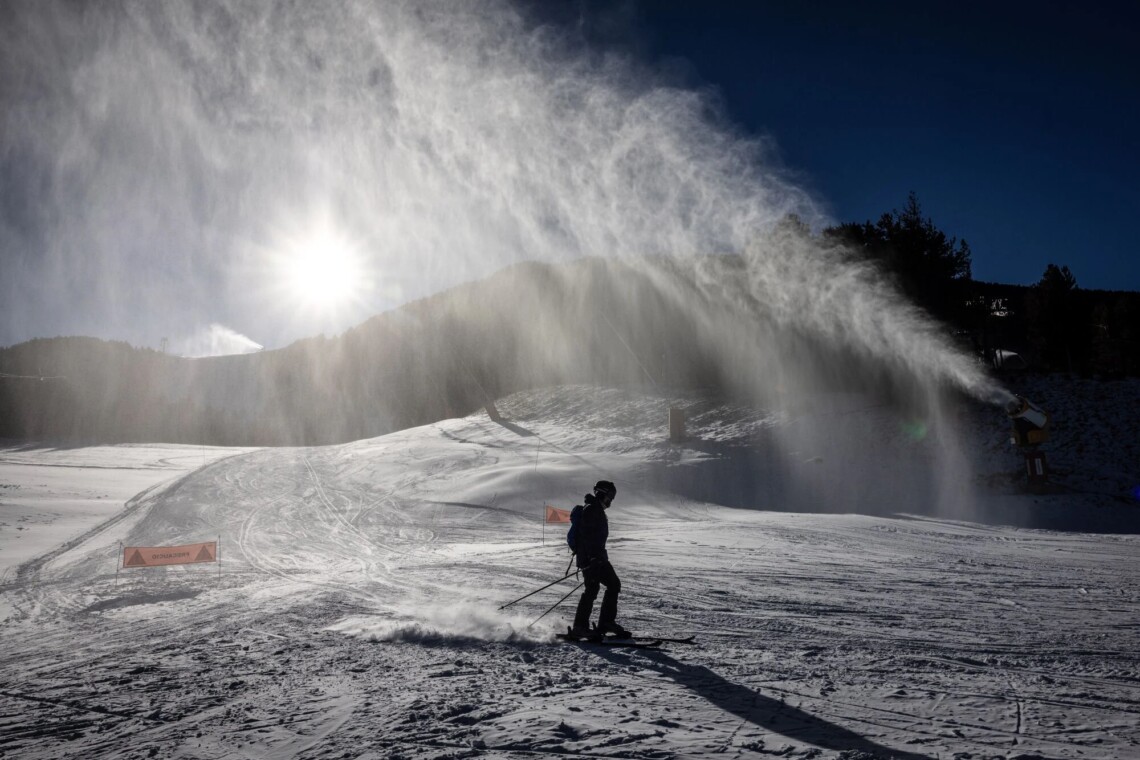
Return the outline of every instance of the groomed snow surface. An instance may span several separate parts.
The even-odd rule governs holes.
[[[781,435],[809,448],[776,452],[757,450],[798,424],[794,412],[768,415],[687,398],[692,439],[679,445],[664,441],[666,398],[580,386],[526,393],[499,401],[502,424],[480,414],[337,447],[243,450],[144,445],[60,450],[11,445],[0,450],[0,756],[18,758],[300,758],[589,757],[1036,758],[1140,758],[1140,557],[1133,504],[1120,497],[1139,460],[1121,454],[1080,481],[1078,457],[1060,449],[1061,481],[1041,496],[1021,493],[1019,457],[1006,445],[1000,410],[974,410],[976,493],[969,521],[933,512],[902,489],[876,511],[852,496],[837,460],[855,455],[808,436]],[[527,625],[575,586],[572,578],[501,612],[497,607],[562,575],[568,561],[562,525],[542,526],[542,505],[571,508],[600,477],[616,481],[619,491],[611,513],[611,559],[624,582],[619,620],[637,632],[698,636],[696,645],[669,644],[656,651],[557,644],[552,634],[569,623],[576,595],[532,627]],[[894,472],[938,463],[913,423],[895,437],[882,410],[842,398],[844,432],[862,424],[875,453],[858,467]],[[169,545],[220,539],[221,564],[118,570],[119,545]],[[1025,527],[1037,513],[1072,517],[1065,531]],[[1137,385],[1125,382],[1114,392],[1136,397]],[[1081,523],[1120,529],[1078,533]]]

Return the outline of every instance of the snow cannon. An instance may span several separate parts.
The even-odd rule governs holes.
[[[1009,403],[1006,410],[1013,423],[1011,442],[1024,454],[1029,491],[1036,493],[1045,493],[1048,487],[1048,469],[1045,454],[1036,447],[1048,439],[1049,416],[1046,412],[1023,397],[1015,396],[1014,400]]]
[[[1047,413],[1024,397],[1017,396],[1006,406],[1006,412],[1012,421],[1013,425],[1011,442],[1020,448],[1033,447],[1045,442],[1049,436],[1048,427],[1050,419]]]

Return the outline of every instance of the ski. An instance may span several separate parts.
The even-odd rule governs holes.
[[[593,645],[609,647],[655,649],[660,647],[663,642],[661,640],[644,638],[640,640],[604,638],[599,640],[587,638],[578,638],[565,634],[556,634],[557,638],[568,643],[587,645]]]
[[[659,641],[665,643],[696,644],[696,634],[685,637],[642,636],[631,636],[628,640],[636,641]]]

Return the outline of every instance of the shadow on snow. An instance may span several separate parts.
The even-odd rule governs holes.
[[[825,749],[838,751],[854,750],[874,756],[898,760],[930,760],[930,756],[885,747],[849,729],[826,720],[753,689],[731,682],[705,666],[683,664],[662,651],[638,650],[642,656],[633,661],[628,653],[601,649],[591,649],[592,654],[622,665],[635,664],[655,671],[693,692],[719,708],[733,714],[759,728]]]

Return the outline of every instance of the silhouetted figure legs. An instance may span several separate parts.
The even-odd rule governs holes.
[[[600,609],[598,627],[604,630],[616,621],[618,596],[621,589],[621,582],[609,561],[599,561],[582,570],[585,583],[583,593],[578,605],[573,628],[580,631],[588,629],[594,603],[603,584],[606,588]]]

